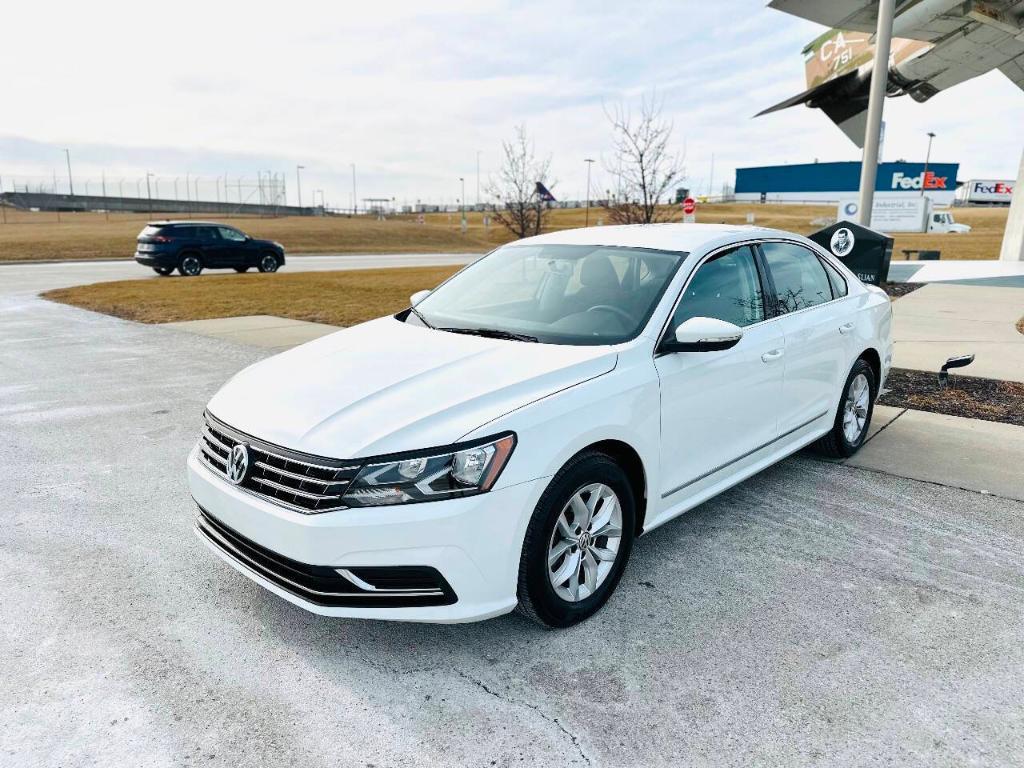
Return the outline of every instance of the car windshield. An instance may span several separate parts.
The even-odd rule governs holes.
[[[685,253],[638,248],[563,244],[523,245],[504,246],[464,269],[416,305],[415,312],[409,312],[404,320],[448,331],[571,345],[597,345],[621,343],[637,336],[647,322],[675,272],[684,259]]]

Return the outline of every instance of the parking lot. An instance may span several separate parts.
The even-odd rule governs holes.
[[[194,537],[183,463],[198,434],[204,404],[225,379],[267,351],[166,328],[140,325],[38,300],[41,289],[110,277],[89,271],[122,267],[42,265],[0,268],[0,457],[8,483],[0,539],[0,651],[4,658],[0,763],[7,765],[537,765],[968,764],[1011,765],[1024,763],[1024,503],[824,462],[801,453],[639,540],[620,588],[602,613],[568,631],[546,632],[514,614],[474,625],[434,626],[326,619],[307,614],[248,581],[219,561]],[[388,257],[367,257],[353,266],[375,266]],[[328,263],[294,260],[290,269]]]

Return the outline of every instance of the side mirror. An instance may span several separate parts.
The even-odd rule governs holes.
[[[704,317],[693,317],[678,325],[673,338],[666,338],[660,347],[667,352],[705,352],[726,350],[736,345],[742,339],[743,331],[739,326],[719,319]]]
[[[422,290],[415,293],[410,296],[410,306],[414,307],[427,297],[433,291],[429,290]]]

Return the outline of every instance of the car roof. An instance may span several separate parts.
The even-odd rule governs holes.
[[[747,225],[680,223],[642,224],[592,227],[557,231],[519,240],[512,244],[567,244],[633,247],[685,252],[690,252],[733,240],[764,237],[801,237],[785,231]]]
[[[147,226],[167,226],[190,225],[213,226],[224,226],[236,229],[238,228],[231,225],[219,222],[192,220],[165,220],[163,221],[157,221],[147,222]]]

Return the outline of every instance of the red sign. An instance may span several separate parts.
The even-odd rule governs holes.
[[[687,215],[691,215],[695,213],[696,205],[696,201],[692,198],[687,197],[682,204],[683,213]]]

